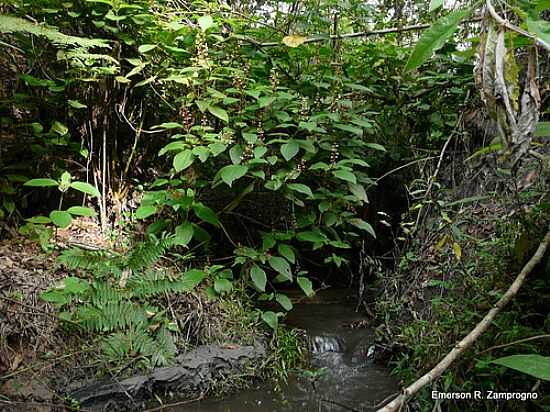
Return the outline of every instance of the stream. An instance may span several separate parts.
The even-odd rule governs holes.
[[[355,310],[354,304],[346,298],[345,292],[329,291],[329,296],[317,299],[315,303],[297,303],[286,319],[287,325],[305,330],[309,341],[311,357],[310,373],[301,371],[294,372],[289,377],[287,385],[277,392],[273,389],[273,384],[265,383],[253,388],[230,395],[222,399],[207,399],[188,405],[170,409],[171,412],[235,412],[272,411],[276,412],[315,411],[339,412],[348,411],[366,411],[375,410],[374,406],[393,393],[398,391],[397,381],[391,377],[388,368],[372,361],[375,349],[373,329],[362,327],[353,328],[349,325],[358,325],[367,318]]]

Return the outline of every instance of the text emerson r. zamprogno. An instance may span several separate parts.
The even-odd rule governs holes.
[[[479,400],[483,399],[494,400],[519,400],[523,401],[530,400],[534,400],[538,399],[538,392],[497,392],[488,390],[486,391],[458,392],[446,392],[432,391],[431,394],[432,399],[445,400]]]

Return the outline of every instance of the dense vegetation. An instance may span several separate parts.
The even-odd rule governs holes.
[[[192,344],[166,302],[168,297],[200,292],[212,301],[237,301],[245,323],[237,331],[258,332],[262,323],[293,348],[281,356],[292,365],[299,364],[296,337],[281,329],[280,322],[293,306],[288,291],[297,288],[309,297],[327,284],[354,284],[363,300],[365,285],[376,280],[387,289],[378,305],[380,319],[400,325],[396,370],[407,383],[437,359],[429,358],[432,345],[442,355],[477,322],[475,312],[455,319],[458,304],[469,308],[480,303],[469,292],[489,293],[494,286],[493,278],[481,281],[473,274],[494,267],[493,253],[506,253],[525,230],[547,226],[548,192],[543,183],[521,204],[535,209],[501,230],[499,239],[512,239],[501,250],[492,243],[470,269],[461,263],[467,250],[453,212],[463,193],[449,195],[440,181],[455,185],[453,170],[494,155],[495,169],[513,179],[529,157],[547,165],[547,91],[540,80],[547,76],[550,30],[547,0],[502,2],[457,2],[450,11],[441,0],[403,2],[371,1],[188,1],[54,0],[26,1],[12,0],[0,5],[0,212],[2,236],[22,234],[38,242],[45,253],[53,253],[68,275],[40,296],[55,308],[68,334],[80,334],[98,342],[103,359],[119,367],[135,361],[141,368],[170,365],[180,349]],[[464,276],[461,290],[431,303],[443,319],[426,341],[426,319],[402,325],[405,302],[386,292],[393,278],[381,269],[363,277],[365,261],[373,268],[395,250],[405,250],[395,266],[397,274],[419,259],[414,245],[427,239],[450,257]],[[507,337],[508,342],[549,329],[545,319]],[[92,241],[74,241],[70,232],[85,223],[94,226]],[[547,381],[550,366],[535,374],[525,362],[505,365]],[[436,279],[429,285],[451,290],[448,279]],[[467,202],[480,201],[489,191],[479,190]],[[513,328],[513,317],[502,321],[502,328]],[[430,227],[434,214],[442,225]],[[516,266],[530,258],[524,251]],[[439,237],[421,236],[429,229]],[[496,385],[501,376],[486,378]]]

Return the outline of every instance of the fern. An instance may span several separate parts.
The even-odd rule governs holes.
[[[122,330],[126,328],[133,327],[145,328],[147,321],[147,317],[145,311],[141,305],[128,301],[106,303],[102,308],[87,304],[78,307],[75,312],[76,320],[82,323],[87,330],[98,332],[109,332],[117,330]]]
[[[95,47],[106,48],[110,48],[106,40],[100,39],[91,39],[63,34],[56,27],[48,26],[44,24],[37,24],[24,19],[13,16],[4,15],[0,15],[0,33],[7,34],[19,32],[26,33],[47,38],[49,40],[54,44],[63,47],[79,47],[90,48]]]
[[[168,277],[165,273],[159,272],[146,272],[146,273],[133,276],[129,281],[127,287],[135,298],[145,298],[155,296],[163,295],[167,293],[181,293],[189,290],[189,285],[185,282],[182,281],[181,277],[174,279]]]
[[[98,251],[91,252],[76,248],[72,248],[62,252],[58,258],[59,263],[72,270],[79,269],[92,272],[94,273],[95,277],[103,277],[112,274],[119,278],[122,272],[121,268],[122,264],[120,256],[114,255],[109,255],[104,252]]]
[[[157,240],[151,240],[147,242],[143,242],[136,244],[129,256],[127,263],[128,267],[134,272],[138,272],[155,264],[162,256],[173,244],[173,240],[168,238]]]

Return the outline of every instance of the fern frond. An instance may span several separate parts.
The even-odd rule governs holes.
[[[42,24],[37,24],[27,20],[18,17],[5,15],[0,15],[0,33],[6,34],[19,32],[26,33],[38,36],[45,37],[53,43],[57,45],[66,47],[69,46],[73,47],[75,46],[87,48],[95,47],[110,48],[110,47],[106,40],[100,39],[92,39],[67,35],[60,32],[57,27],[49,26]]]
[[[108,303],[101,308],[99,308],[89,305],[83,305],[77,308],[75,312],[75,317],[77,321],[82,322],[86,329],[98,332],[109,332],[117,330],[121,330],[131,327],[136,327],[141,329],[145,328],[147,321],[147,317],[145,311],[141,305],[127,301],[116,302]]]
[[[155,264],[162,256],[173,244],[173,240],[168,238],[137,243],[131,252],[127,262],[128,266],[135,272],[138,272]]]
[[[62,252],[58,258],[58,261],[67,268],[73,270],[78,269],[93,272],[94,277],[101,277],[112,274],[119,278],[122,271],[119,266],[121,265],[120,256],[116,255],[110,255],[101,251],[88,251],[77,248],[72,248]]]

